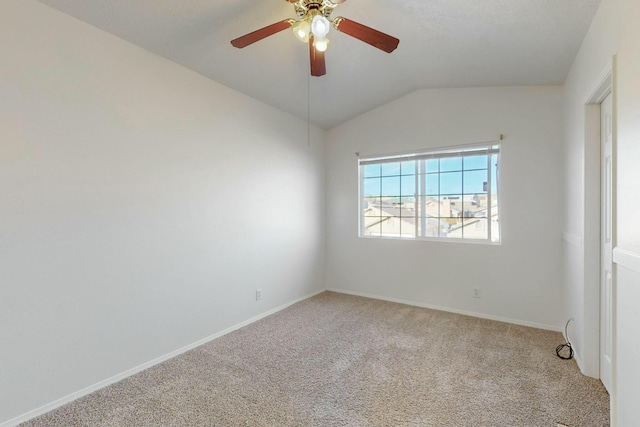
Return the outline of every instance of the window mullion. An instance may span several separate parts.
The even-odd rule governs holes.
[[[492,173],[491,167],[492,165],[492,156],[488,154],[487,159],[487,184],[488,182],[487,189],[487,213],[488,241],[490,242],[492,241],[492,237],[491,233],[492,229],[492,193],[491,195],[492,187],[492,179],[491,181]]]
[[[441,185],[442,185],[440,165],[441,161],[439,159],[438,161],[438,197],[437,201],[438,211],[437,226],[438,234],[437,232],[438,237],[442,237],[440,236],[441,230],[441,223],[442,219],[441,214],[441,202],[442,198],[441,193]]]
[[[461,239],[465,239],[465,202],[464,198],[465,194],[464,181],[464,170],[465,158],[466,157],[462,156],[461,163],[462,163],[461,178],[461,187],[462,191],[461,198],[461,213],[460,211],[461,217]]]
[[[383,186],[382,167],[380,170],[380,190],[379,194],[380,194],[378,202],[378,208],[380,213],[379,236],[382,237],[383,235],[382,230],[383,232],[383,213],[382,208],[383,190]]]
[[[419,209],[418,202],[418,192],[419,194],[418,185],[418,178],[420,174],[419,165],[417,160],[414,163],[414,196],[413,194],[414,200],[414,236],[415,238],[419,237],[419,224],[418,222],[419,218],[418,213]]]

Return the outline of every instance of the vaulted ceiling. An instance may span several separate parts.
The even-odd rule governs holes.
[[[329,128],[417,89],[451,87],[562,84],[601,0],[348,0],[337,7],[332,17],[343,16],[399,38],[400,46],[390,55],[345,34],[332,30],[326,57],[327,75],[320,77],[309,77],[308,47],[294,37],[291,31],[283,31],[243,49],[232,48],[230,40],[283,19],[295,17],[293,6],[286,0],[40,0],[41,2],[182,65],[216,81],[260,100],[323,128]]]

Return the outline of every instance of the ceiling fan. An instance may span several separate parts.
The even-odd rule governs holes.
[[[399,43],[399,39],[343,17],[331,18],[332,13],[338,4],[342,3],[347,0],[284,0],[294,5],[297,19],[286,19],[250,33],[231,41],[232,45],[237,48],[243,48],[247,46],[286,29],[292,27],[297,38],[309,45],[311,72],[311,76],[321,76],[326,74],[325,55],[329,41],[327,37],[332,23],[335,29],[360,40],[386,52],[390,53],[396,49]]]

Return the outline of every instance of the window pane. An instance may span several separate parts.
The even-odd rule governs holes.
[[[487,219],[465,219],[463,222],[463,237],[466,239],[488,239]]]
[[[370,217],[365,217],[363,224],[363,234],[366,236],[379,236],[381,232],[381,223],[380,218]]]
[[[462,157],[454,157],[452,158],[448,158],[440,159],[440,172],[457,171],[462,171]]]
[[[381,166],[378,164],[373,164],[369,165],[365,165],[363,168],[363,176],[364,178],[375,177],[379,177],[381,173]]]
[[[408,161],[404,162],[401,163],[401,174],[404,175],[414,175],[416,172],[416,162],[417,161],[413,160],[412,161]]]
[[[440,206],[439,204],[440,213],[439,217],[450,218],[460,218],[462,215],[462,195],[449,195],[447,196],[442,196],[439,198]]]
[[[402,176],[400,181],[401,189],[401,196],[412,196],[416,194],[415,183],[415,175],[410,175],[406,176]]]
[[[446,173],[440,173],[440,194],[458,194],[462,193],[462,172],[450,172]]]
[[[418,232],[420,237],[439,237],[439,228],[440,222],[437,218],[425,217],[421,217],[418,224],[419,228]]]
[[[424,208],[426,201],[430,198],[422,196],[418,196],[417,200],[416,201],[416,208],[419,212],[420,213],[419,216],[423,216],[422,212],[424,211]]]
[[[466,169],[464,173],[464,194],[475,193],[479,193],[486,192],[486,187],[488,178],[487,169],[483,170],[466,171]]]
[[[410,238],[415,237],[415,219],[412,215],[411,217],[402,217],[399,219],[400,225],[400,233],[401,237]]]
[[[454,220],[448,219],[440,219],[440,232],[439,237],[456,238],[462,238],[461,228],[458,224],[458,222]]]
[[[439,172],[439,160],[435,159],[430,159],[432,160],[426,160],[425,162],[426,172]]]
[[[400,201],[401,205],[401,207],[406,211],[401,215],[404,216],[408,216],[415,217],[416,201],[415,197],[411,196],[412,197],[401,197]]]
[[[435,173],[430,173],[425,175],[420,175],[419,178],[421,182],[421,185],[424,185],[424,188],[422,188],[421,194],[426,195],[434,195],[434,196],[439,194],[439,174]]]
[[[440,205],[438,197],[419,197],[419,204],[418,208],[419,216],[424,217],[440,217]]]
[[[382,218],[381,225],[381,235],[388,237],[400,237],[401,219],[398,217],[389,215]]]
[[[483,218],[487,216],[487,207],[486,202],[487,198],[486,194],[465,194],[463,202],[463,210],[465,214],[464,216],[468,218],[470,217],[477,218]]]
[[[400,197],[400,179],[399,175],[394,177],[387,177],[381,178],[382,184],[382,197]]]
[[[464,168],[465,170],[474,169],[487,169],[487,155],[483,155],[481,156],[468,156],[463,158]]]
[[[390,199],[383,199],[379,205],[378,204],[378,208],[380,211],[380,216],[385,217],[389,217],[394,215],[394,208],[392,204],[387,201]]]
[[[380,204],[380,200],[375,198],[368,198],[363,200],[363,215],[367,217],[376,217],[380,216],[380,209],[379,211]]]
[[[365,178],[363,187],[364,194],[362,195],[366,198],[371,197],[377,197],[381,196],[381,187],[380,189],[381,183],[380,178]]]
[[[474,218],[475,216],[475,210],[476,212],[475,206],[473,202],[473,196],[467,195],[463,196],[463,201],[461,207],[461,217],[464,218]]]
[[[392,163],[385,163],[381,164],[381,175],[384,176],[393,176],[400,175],[400,162],[396,162]]]

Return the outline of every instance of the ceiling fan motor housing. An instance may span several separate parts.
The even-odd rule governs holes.
[[[295,10],[297,15],[299,19],[311,18],[316,15],[319,14],[323,15],[325,18],[329,19],[334,9],[337,5],[337,3],[334,3],[329,0],[299,0],[294,3]]]

